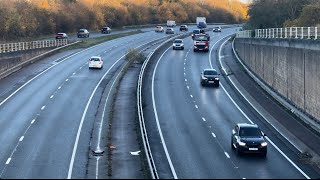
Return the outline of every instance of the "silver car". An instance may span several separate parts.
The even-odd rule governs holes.
[[[179,49],[184,50],[184,43],[183,39],[175,39],[173,42],[173,50]]]

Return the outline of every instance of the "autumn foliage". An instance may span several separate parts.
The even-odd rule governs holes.
[[[98,30],[103,26],[109,26],[113,28],[120,27],[127,25],[135,25],[164,23],[169,19],[174,20],[178,23],[194,23],[197,16],[205,16],[208,22],[227,23],[236,23],[243,22],[246,18],[246,13],[247,9],[245,5],[236,0],[0,0],[0,10],[1,24],[0,28],[1,36],[1,41],[12,39],[18,39],[21,37],[32,37],[40,35],[53,34],[59,32],[74,32],[81,28],[86,28],[92,31]]]

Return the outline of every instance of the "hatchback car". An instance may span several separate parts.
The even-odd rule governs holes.
[[[256,124],[255,124],[240,123],[236,125],[232,131],[231,144],[232,149],[236,149],[237,154],[240,155],[244,153],[256,153],[260,154],[265,157],[267,154],[267,143],[265,139],[266,134],[265,136]]]
[[[89,36],[89,31],[86,29],[79,29],[79,31],[77,33],[77,37],[79,38],[84,37],[88,38]]]
[[[174,34],[174,29],[172,28],[167,28],[166,30],[166,34]]]
[[[97,68],[102,69],[103,67],[103,61],[101,57],[99,56],[93,56],[89,59],[88,66],[89,64],[89,69],[93,68]]]
[[[186,25],[181,25],[180,27],[180,31],[188,31],[188,26]]]
[[[156,26],[155,31],[156,32],[164,32],[164,28],[161,26]]]
[[[184,48],[184,44],[183,39],[175,39],[173,42],[173,50],[178,49],[179,49],[183,50]]]
[[[208,85],[212,85],[218,87],[219,85],[219,76],[220,74],[214,69],[205,69],[201,72],[200,81],[202,86]]]
[[[221,32],[221,27],[219,25],[217,28],[216,26],[213,30],[213,32]]]
[[[56,39],[64,39],[68,38],[67,34],[65,33],[57,33],[55,36]]]
[[[101,33],[106,34],[112,33],[111,32],[111,28],[109,27],[104,27],[101,29]]]

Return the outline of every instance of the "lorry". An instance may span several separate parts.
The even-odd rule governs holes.
[[[167,23],[167,27],[175,27],[176,25],[175,21],[171,20],[168,20]]]
[[[196,51],[203,51],[207,52],[209,51],[210,37],[208,34],[200,33],[202,34],[195,34],[193,38],[194,43],[193,49],[194,53]]]
[[[207,27],[206,21],[206,17],[197,17],[196,19],[196,23],[198,28],[202,29]]]

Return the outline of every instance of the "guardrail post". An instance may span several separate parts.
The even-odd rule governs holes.
[[[310,39],[310,27],[308,27],[308,38],[306,39]]]
[[[315,41],[317,38],[317,27],[315,27]]]
[[[292,27],[290,27],[289,39],[290,38],[292,37]]]
[[[298,36],[298,29],[299,28],[295,27],[295,33],[296,35],[295,37],[297,40]]]
[[[303,27],[301,27],[301,39],[305,38],[304,37],[304,34]]]
[[[274,28],[272,28],[272,38],[274,38]]]

